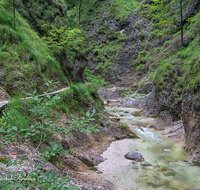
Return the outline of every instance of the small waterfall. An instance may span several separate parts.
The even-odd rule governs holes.
[[[137,133],[139,136],[144,137],[149,140],[156,141],[160,143],[164,144],[164,141],[160,138],[157,136],[157,134],[151,131],[147,128],[143,127],[139,127],[141,128],[136,128],[134,129],[135,133]]]

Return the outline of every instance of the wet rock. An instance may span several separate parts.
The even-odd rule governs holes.
[[[168,186],[173,189],[181,190],[184,189],[189,189],[187,190],[191,189],[191,186],[187,183],[183,181],[180,181],[175,179],[170,181]]]
[[[166,171],[162,173],[166,176],[175,176],[176,174],[176,172],[172,171]]]
[[[136,161],[132,161],[132,164],[137,164],[137,162]]]
[[[162,185],[160,181],[158,179],[154,179],[146,182],[148,186],[149,185],[156,186],[161,186]]]
[[[0,101],[4,101],[9,100],[10,97],[4,89],[0,86]]]
[[[120,121],[120,118],[116,116],[117,117],[109,117],[112,119],[118,121]]]
[[[152,91],[153,85],[153,83],[149,82],[143,85],[143,86],[139,88],[137,92],[140,93],[147,94]]]
[[[136,112],[131,112],[131,115],[134,116],[140,116],[141,115],[141,111],[134,111]]]
[[[120,112],[120,116],[125,116],[124,112]]]
[[[132,151],[128,152],[124,157],[127,159],[132,160],[139,162],[144,160],[143,156],[139,153],[137,152]]]
[[[141,162],[140,165],[143,166],[152,166],[152,164],[147,162]]]
[[[135,170],[138,170],[138,166],[134,165],[131,167],[131,168]]]
[[[158,171],[171,171],[168,167],[164,166],[160,166],[158,169]]]

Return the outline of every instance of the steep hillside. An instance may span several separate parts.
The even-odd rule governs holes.
[[[1,45],[0,52],[0,84],[10,95],[15,94],[22,90],[29,91],[33,91],[34,89],[41,90],[44,82],[50,80],[56,81],[60,81],[62,83],[59,85],[67,84],[67,79],[64,75],[61,66],[55,58],[52,51],[48,48],[46,44],[38,35],[21,15],[16,11],[16,17],[15,30],[14,27],[13,8],[11,3],[7,1],[0,1],[0,41]]]

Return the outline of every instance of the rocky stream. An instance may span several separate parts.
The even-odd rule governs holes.
[[[103,173],[99,174],[105,177],[113,183],[114,189],[119,190],[149,190],[153,189],[166,190],[196,190],[200,189],[200,181],[199,176],[200,170],[199,166],[186,161],[187,154],[183,148],[183,143],[174,143],[166,137],[166,132],[161,132],[152,128],[152,123],[155,122],[153,118],[137,116],[142,111],[134,108],[116,107],[111,107],[106,107],[106,109],[109,113],[111,117],[120,118],[120,121],[127,124],[130,129],[137,134],[139,138],[127,139],[119,140],[111,143],[110,147],[102,155],[106,160],[98,165],[96,168]],[[142,155],[142,159],[136,161],[128,159],[124,157],[130,151],[136,152]],[[174,130],[176,131],[176,126]]]

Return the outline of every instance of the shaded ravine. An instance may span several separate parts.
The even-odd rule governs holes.
[[[137,125],[144,126],[151,118],[131,117],[130,115],[131,111],[134,116],[134,112],[139,111],[140,110],[129,108],[107,108],[111,115],[114,115],[120,117],[121,121],[128,123],[131,128],[141,139],[126,139],[113,142],[108,149],[104,152],[102,156],[108,160],[101,163],[96,168],[101,171],[103,176],[106,176],[108,180],[112,182],[116,190],[149,190],[153,189],[166,190],[200,190],[200,178],[198,177],[200,172],[200,167],[191,163],[186,162],[182,161],[186,156],[185,151],[179,146],[168,142],[162,138],[162,136],[155,131],[144,127],[137,127]],[[128,151],[133,151],[140,152],[144,157],[146,162],[149,162],[153,166],[143,166],[139,163],[133,164],[131,160],[127,160],[124,156]],[[129,112],[126,110],[129,109]]]

